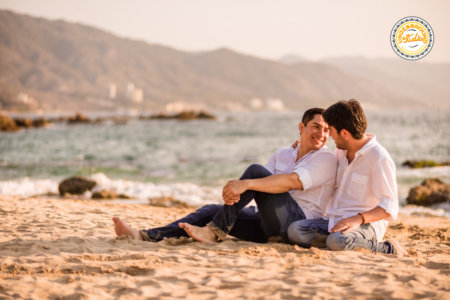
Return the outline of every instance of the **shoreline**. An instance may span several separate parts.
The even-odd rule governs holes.
[[[400,258],[395,256],[351,251],[334,252],[316,248],[306,249],[290,245],[273,243],[259,244],[241,241],[231,238],[216,244],[199,243],[187,238],[172,239],[157,243],[152,243],[134,240],[128,237],[116,237],[111,217],[118,216],[137,229],[161,226],[173,221],[193,211],[187,208],[165,208],[133,204],[116,204],[82,200],[64,199],[47,199],[40,197],[25,198],[0,195],[0,213],[2,220],[0,228],[0,276],[2,283],[0,293],[4,299],[24,298],[45,299],[55,297],[81,299],[115,299],[119,297],[139,299],[158,298],[171,299],[181,297],[191,299],[240,298],[300,299],[318,297],[322,299],[355,299],[380,298],[395,299],[416,298],[443,299],[450,297],[450,219],[441,217],[424,217],[400,215],[397,221],[390,224],[385,239],[394,238],[412,254],[408,257]]]
[[[207,204],[222,204],[222,186],[216,186],[200,185],[189,182],[167,183],[160,183],[133,181],[121,179],[112,179],[101,173],[95,173],[86,178],[96,181],[97,185],[90,191],[82,195],[74,195],[70,196],[66,195],[67,199],[90,200],[95,192],[113,192],[117,195],[123,195],[129,198],[92,199],[92,201],[97,202],[119,204],[138,204],[145,205],[149,204],[154,205],[160,203],[160,206],[167,207],[175,207],[181,205],[185,205],[193,207],[200,207]],[[17,180],[0,181],[0,195],[23,197],[36,197],[40,198],[61,200],[66,198],[59,195],[58,186],[62,180],[46,179],[34,179],[25,177]],[[423,215],[450,218],[450,202],[439,203],[429,206],[424,206],[408,205],[406,202],[406,197],[410,189],[418,185],[419,183],[411,185],[404,185],[398,182],[399,190],[400,212],[406,215]],[[437,171],[448,172],[450,167],[436,167]],[[444,182],[448,182],[447,176]]]

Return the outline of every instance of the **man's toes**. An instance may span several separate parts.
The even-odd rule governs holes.
[[[187,231],[190,232],[192,232],[192,226],[191,228],[190,224],[185,223],[183,228]]]
[[[178,224],[180,228],[185,228],[186,223],[180,223]]]

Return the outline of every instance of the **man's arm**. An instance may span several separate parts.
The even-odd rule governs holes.
[[[343,219],[336,224],[330,231],[330,233],[338,232],[343,230],[343,234],[353,231],[363,224],[363,216],[365,223],[369,223],[378,221],[386,218],[391,215],[382,208],[378,206],[368,211],[364,212],[362,217],[360,214],[355,215],[355,216]]]
[[[287,192],[293,190],[303,190],[303,186],[301,182],[297,173],[291,173],[289,174],[279,174],[270,176],[263,178],[258,179],[236,180],[230,180],[227,184],[223,189],[223,193],[222,195],[224,200],[227,205],[231,205],[239,201],[239,200],[236,201],[232,199],[248,190],[252,190],[274,194]]]

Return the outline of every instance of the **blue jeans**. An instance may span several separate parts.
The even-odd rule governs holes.
[[[321,248],[327,248],[334,251],[339,251],[354,250],[358,248],[362,248],[376,253],[391,254],[396,254],[396,250],[392,244],[388,241],[380,243],[377,240],[376,234],[373,228],[369,223],[362,225],[354,231],[344,234],[343,235],[342,231],[330,234],[328,231],[328,220],[324,220],[322,217],[317,219],[312,219],[295,222],[288,228],[288,235],[290,242],[298,245],[302,247],[309,248],[313,246]]]
[[[239,202],[232,205],[206,205],[195,212],[166,226],[148,230],[142,230],[141,234],[145,240],[159,241],[165,238],[175,237],[188,236],[184,230],[178,227],[178,223],[184,222],[201,227],[208,225],[216,234],[221,240],[225,239],[227,234],[244,240],[263,243],[268,241],[270,237],[280,238],[285,242],[289,241],[287,235],[287,229],[292,222],[305,219],[305,215],[297,203],[288,192],[279,194],[271,194],[249,190],[241,194]],[[251,165],[244,173],[240,179],[254,179],[267,177],[273,175],[266,168],[260,165]],[[257,204],[259,210],[256,214],[254,207],[245,207],[253,198]]]
[[[144,240],[157,242],[162,240],[165,238],[172,238],[189,237],[185,230],[179,227],[178,223],[188,223],[199,227],[203,227],[210,223],[215,215],[220,211],[222,205],[218,205],[211,204],[202,207],[195,212],[185,217],[165,226],[146,230],[141,230],[140,233]],[[229,234],[240,239],[250,241],[261,243],[266,242],[263,232],[260,214],[255,212],[255,207],[248,207],[240,211],[234,226]]]
[[[289,192],[277,194],[273,194],[251,190],[248,190],[240,195],[240,201],[232,205],[224,205],[208,225],[216,234],[221,240],[225,239],[227,234],[232,235],[231,231],[234,227],[240,213],[248,203],[254,199],[258,207],[260,217],[261,217],[262,230],[266,241],[273,237],[274,241],[280,239],[288,244],[287,230],[291,223],[306,218],[302,210],[295,200],[291,196]],[[247,168],[240,180],[249,179],[254,179],[267,177],[273,174],[263,166],[254,164]]]

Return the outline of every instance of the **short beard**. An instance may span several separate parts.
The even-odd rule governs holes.
[[[337,141],[336,142],[336,147],[341,150],[348,150],[348,141],[347,141],[343,138],[340,136],[339,136]]]

